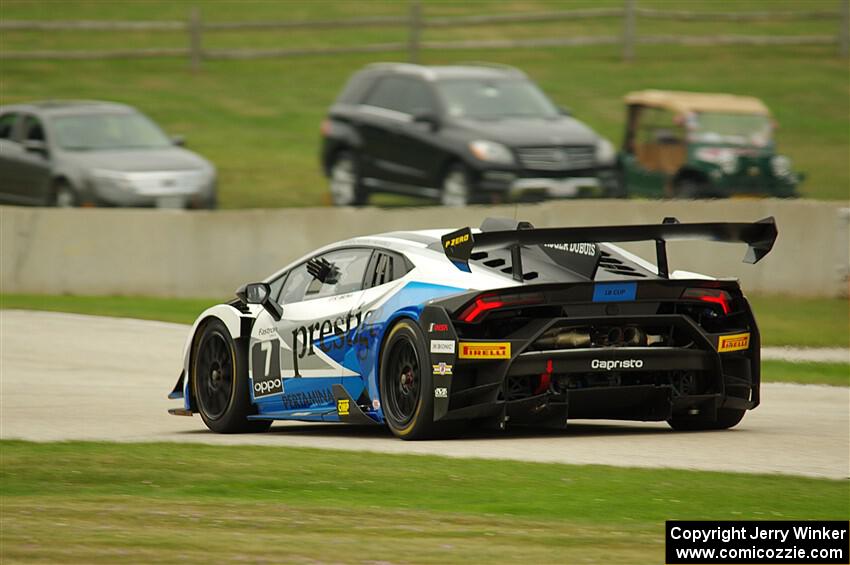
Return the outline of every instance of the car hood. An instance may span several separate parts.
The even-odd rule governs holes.
[[[62,154],[67,160],[83,167],[125,172],[197,170],[212,168],[207,160],[193,152],[177,147],[169,147],[164,149],[81,151],[67,151]]]
[[[594,145],[600,137],[593,130],[581,122],[571,117],[559,117],[552,119],[530,118],[509,118],[497,120],[476,120],[466,119],[457,121],[457,126],[478,138],[501,143],[510,146],[584,145]]]

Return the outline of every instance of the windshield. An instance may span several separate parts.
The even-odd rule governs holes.
[[[450,116],[460,118],[485,119],[497,119],[511,117],[528,117],[549,118],[558,116],[558,110],[534,84],[526,80],[508,79],[499,80],[489,79],[456,79],[439,81],[438,88]]]
[[[768,116],[730,113],[710,113],[704,112],[694,115],[689,121],[691,140],[708,143],[726,143],[730,144],[764,146],[771,142],[772,122]]]
[[[51,123],[55,138],[60,147],[67,150],[89,151],[96,150],[131,149],[150,149],[170,147],[172,143],[154,123],[143,115],[135,113],[104,113],[98,114],[64,116],[52,118]]]

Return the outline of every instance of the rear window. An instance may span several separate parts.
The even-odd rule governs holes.
[[[360,72],[351,77],[336,100],[336,104],[359,104],[372,83],[374,79],[374,75],[370,73]]]

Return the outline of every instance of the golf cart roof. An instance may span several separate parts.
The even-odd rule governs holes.
[[[652,90],[646,90],[628,93],[625,97],[626,104],[662,108],[680,114],[692,112],[713,112],[770,115],[770,111],[761,100],[754,97],[715,93],[704,93]]]

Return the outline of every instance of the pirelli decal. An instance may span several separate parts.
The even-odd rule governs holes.
[[[747,333],[733,334],[732,335],[720,336],[718,342],[718,352],[727,352],[745,350],[749,348],[750,340],[750,334],[748,331]]]
[[[509,359],[511,356],[511,346],[510,342],[481,342],[467,343],[461,342],[459,345],[459,358],[464,359],[478,359],[482,360],[489,359]]]

